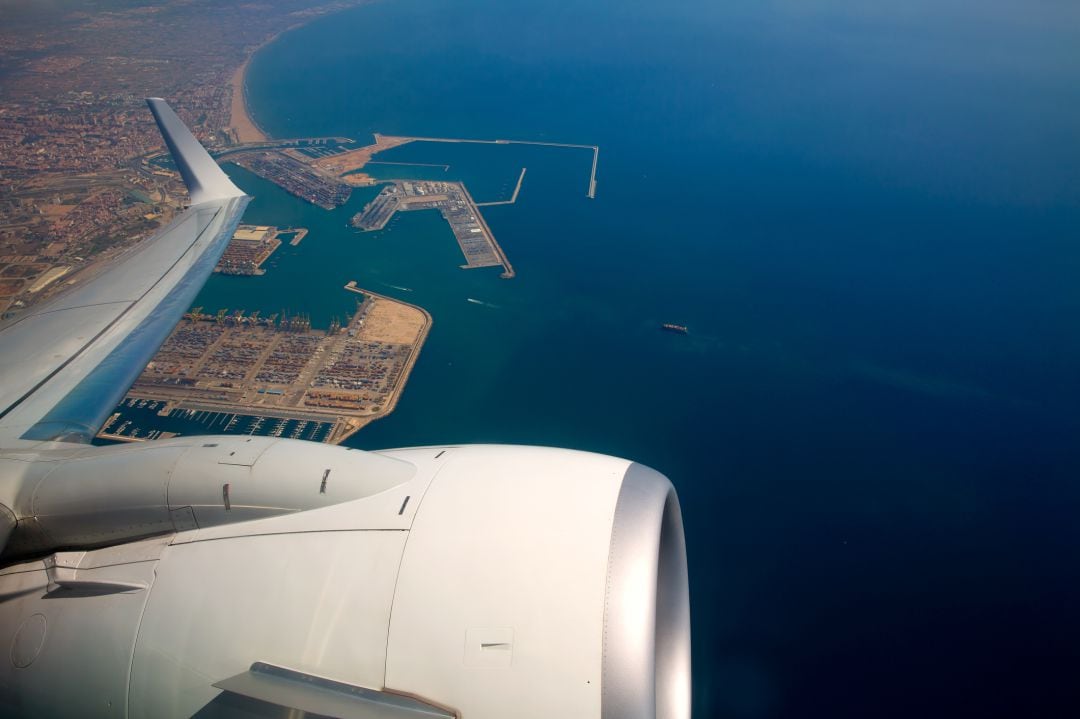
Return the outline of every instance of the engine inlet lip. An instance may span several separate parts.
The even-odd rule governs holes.
[[[605,596],[601,699],[602,719],[688,719],[690,715],[690,623],[688,581],[684,532],[677,494],[667,478],[644,465],[632,464],[625,474],[615,510],[609,554]]]

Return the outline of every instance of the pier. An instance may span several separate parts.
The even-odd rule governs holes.
[[[523,167],[514,190],[510,199],[509,200],[495,201],[479,203],[473,203],[478,207],[504,205],[515,204],[521,189],[527,168]]]
[[[504,270],[500,277],[504,279],[512,279],[516,274],[505,253],[495,239],[494,235],[470,194],[462,183],[461,189],[473,213],[490,248],[494,253],[497,264],[501,264]],[[462,251],[469,257],[466,247],[462,244]],[[461,241],[459,236],[459,245]]]
[[[230,275],[253,276],[261,275],[266,272],[260,266],[281,246],[281,240],[277,238],[283,231],[271,226],[239,225],[213,272]],[[306,235],[307,229],[299,230]]]
[[[279,234],[295,233],[294,237],[290,240],[290,246],[298,246],[302,240],[306,237],[309,231],[307,228],[288,228],[279,231]]]
[[[350,222],[353,227],[365,231],[382,230],[396,212],[429,209],[438,209],[449,225],[466,260],[465,268],[503,266],[501,277],[507,279],[515,277],[513,268],[475,202],[462,182],[391,181],[361,212],[354,215]],[[518,191],[524,176],[524,168],[518,183]]]

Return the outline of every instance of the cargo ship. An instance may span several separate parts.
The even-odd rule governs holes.
[[[687,334],[689,329],[685,326],[676,324],[665,323],[661,325],[662,329],[667,331],[674,332],[682,334]]]

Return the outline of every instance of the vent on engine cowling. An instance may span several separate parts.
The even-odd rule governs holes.
[[[663,475],[636,463],[626,473],[616,507],[609,556],[605,606],[602,693],[602,718],[607,719],[687,719],[690,715],[690,631],[688,581],[684,535],[678,498],[670,482]]]

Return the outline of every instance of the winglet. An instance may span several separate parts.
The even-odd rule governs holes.
[[[191,204],[195,205],[207,201],[245,195],[231,181],[205,149],[196,139],[171,108],[162,98],[148,98],[147,103],[155,118],[164,139],[188,189]]]

